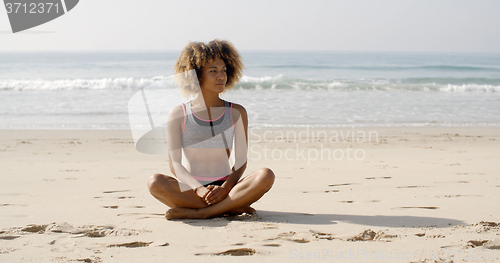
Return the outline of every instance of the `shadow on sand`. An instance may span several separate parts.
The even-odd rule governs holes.
[[[446,218],[392,215],[357,215],[335,214],[315,214],[288,212],[271,211],[257,210],[258,218],[241,219],[235,220],[231,217],[225,218],[225,217],[202,220],[179,220],[190,225],[196,226],[217,227],[224,226],[233,221],[250,221],[261,222],[284,223],[294,224],[317,225],[322,225],[335,224],[342,222],[353,224],[364,225],[368,227],[376,226],[377,227],[427,227],[431,226],[438,227],[448,227],[467,224],[466,222],[459,220]]]

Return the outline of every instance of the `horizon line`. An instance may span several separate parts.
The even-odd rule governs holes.
[[[286,53],[298,53],[302,52],[307,53],[432,53],[465,54],[500,54],[500,51],[422,51],[408,50],[404,51],[400,50],[321,50],[287,49],[283,50],[273,49],[239,49],[238,52],[260,52],[267,53],[265,52]],[[79,49],[70,49],[66,50],[0,50],[0,53],[71,53],[88,53],[92,52],[99,53],[130,53],[134,52],[143,53],[166,52],[164,53],[176,52],[180,53],[183,49],[123,49],[119,50],[113,49],[89,49],[85,50]]]

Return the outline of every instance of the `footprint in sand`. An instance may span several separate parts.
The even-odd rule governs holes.
[[[492,240],[469,240],[464,246],[464,248],[471,248],[482,247],[485,249],[500,249],[500,240],[497,239],[497,240],[490,241]]]
[[[409,263],[452,263],[455,261],[448,259],[450,258],[433,258],[429,259],[428,258],[418,261],[413,261]]]
[[[98,263],[102,262],[102,259],[99,257],[91,256],[93,257],[89,258],[76,259],[76,261],[80,262],[91,263]]]
[[[7,254],[15,251],[19,249],[16,248],[9,248],[1,249],[0,247],[0,254]]]
[[[375,232],[370,229],[366,229],[368,230],[365,230],[359,234],[350,238],[347,238],[346,241],[384,241],[388,242],[390,240],[382,240],[385,239],[394,238],[398,236],[396,235],[392,235],[386,234],[382,231]]]
[[[219,256],[246,256],[253,255],[257,253],[254,249],[248,248],[241,248],[239,249],[233,249],[227,250],[223,252],[215,253],[197,253],[194,255],[198,256],[202,255]]]
[[[431,238],[445,238],[445,236],[443,235],[429,235],[426,237]]]
[[[482,221],[474,225],[476,229],[475,232],[480,233],[492,231],[495,232],[500,232],[500,223],[486,221]]]
[[[500,223],[493,222],[487,221],[482,221],[474,225],[479,225],[491,227],[500,227]]]
[[[298,243],[306,243],[310,242],[308,239],[304,238],[296,238],[296,232],[292,231],[288,231],[290,232],[285,232],[278,234],[278,236],[274,238],[266,239],[266,241],[268,241],[279,240],[279,239],[293,242]]]
[[[149,246],[149,245],[154,242],[144,242],[137,241],[133,242],[117,244],[111,244],[106,247],[125,247],[130,248],[145,247]]]
[[[151,232],[147,230],[139,230],[120,228],[116,228],[112,226],[102,226],[88,225],[76,227],[64,222],[65,223],[38,224],[34,224],[23,227],[16,227],[0,231],[0,239],[7,240],[17,239],[30,234],[44,235],[54,238],[49,244],[52,252],[75,253],[80,251],[76,242],[81,239],[75,239],[76,237],[85,238],[98,238],[120,236],[128,237],[133,236],[137,236],[142,233]],[[105,246],[107,247],[118,247],[133,248],[149,246],[152,242],[133,241],[135,242],[112,244]],[[168,246],[167,242],[161,246]],[[59,234],[67,234],[65,235],[57,235]]]
[[[486,242],[488,243],[483,244],[483,247],[487,249],[495,249],[499,250],[500,248],[500,240],[498,239],[491,241]]]
[[[22,236],[18,236],[8,235],[4,236],[0,235],[0,240],[13,240],[20,237]]]
[[[35,233],[41,234],[45,233],[45,231],[48,225],[29,225],[21,229],[20,230],[24,232]]]
[[[364,178],[369,180],[380,179],[390,179],[393,177],[386,176],[384,177],[370,177]]]
[[[0,205],[1,207],[10,206],[27,206],[29,205],[17,204],[2,204]]]
[[[310,233],[312,233],[313,237],[317,238],[315,239],[320,239],[333,240],[334,238],[332,234],[322,232],[313,230],[310,230]]]
[[[327,186],[331,186],[329,187],[343,186],[354,185],[354,183],[345,183],[341,184],[331,184]]]
[[[439,207],[433,206],[402,206],[398,207],[395,207],[391,209],[409,209],[413,208],[424,209],[439,209]]]
[[[451,198],[466,197],[485,197],[482,195],[445,195],[441,197],[447,198]],[[435,196],[439,198],[442,196]]]
[[[100,226],[90,225],[75,227],[67,223],[53,223],[49,224],[43,224],[39,225],[35,224],[29,225],[25,227],[17,227],[1,231],[2,234],[11,235],[32,233],[33,234],[58,233],[65,233],[70,234],[81,237],[82,236],[97,238],[111,236],[135,236],[141,233],[151,232],[150,231],[144,230],[136,230],[130,229],[116,228],[112,226]]]
[[[111,206],[101,206],[104,208],[114,209],[118,209],[119,206],[115,205]]]
[[[439,207],[427,206],[423,206],[419,207],[396,207],[391,209],[415,209],[413,208],[422,209],[431,209],[431,210],[435,209],[439,209]]]
[[[54,247],[50,250],[53,252],[68,253],[76,253],[81,251],[78,249],[75,241],[68,237],[64,237],[53,241],[48,244],[52,247]]]
[[[374,238],[378,234],[370,229],[366,229],[368,230],[365,230],[359,234],[350,238],[347,239],[347,241],[365,241],[374,240]]]
[[[110,191],[104,191],[103,193],[107,194],[116,193],[126,192],[130,192],[132,190],[114,190]]]
[[[269,244],[263,244],[263,246],[273,247],[277,247],[281,246],[281,244],[273,243]]]

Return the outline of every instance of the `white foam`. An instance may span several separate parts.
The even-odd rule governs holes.
[[[249,76],[245,76],[245,75],[240,78],[240,82],[249,83],[247,82],[253,83],[272,82],[278,82],[283,79],[283,75],[279,74],[281,75],[273,76],[254,77]]]
[[[257,77],[243,76],[238,86],[240,89],[263,90],[271,89],[310,90],[338,90],[347,91],[351,90],[356,91],[364,90],[387,91],[399,91],[442,92],[500,92],[500,86],[488,84],[437,84],[433,82],[427,83],[401,83],[401,81],[392,81],[384,79],[365,79],[351,80],[347,79],[325,80],[319,80],[299,79],[289,78],[282,75]],[[160,84],[162,88],[167,87],[173,87],[173,76],[156,76],[151,78],[135,78],[131,77],[117,78],[83,79],[84,78],[72,79],[0,79],[0,90],[14,90],[18,91],[41,90],[103,90],[107,89],[116,90],[124,90],[129,89],[136,90],[152,84],[156,82]]]
[[[455,85],[450,84],[443,86],[439,87],[440,92],[441,91],[452,92],[500,92],[500,86],[487,85],[471,84]]]
[[[159,80],[167,80],[170,78],[160,77],[148,78],[113,78],[91,79],[62,79],[52,80],[36,79],[32,80],[20,79],[0,79],[0,90],[14,90],[18,91],[31,90],[73,90],[78,89],[93,90],[114,89],[112,90],[129,89],[139,89],[149,85]]]

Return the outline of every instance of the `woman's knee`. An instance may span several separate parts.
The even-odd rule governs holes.
[[[275,177],[274,173],[271,169],[267,168],[263,168],[259,170],[259,173],[260,181],[265,184],[270,186],[274,183]]]
[[[157,174],[159,173],[152,175],[147,182],[147,184],[148,188],[151,193],[158,191],[161,187],[162,189],[162,182],[164,179],[164,175],[162,174]]]

